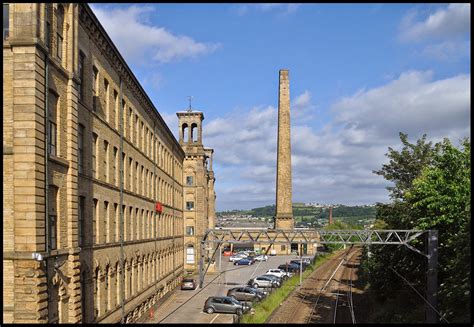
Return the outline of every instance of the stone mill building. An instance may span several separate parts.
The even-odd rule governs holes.
[[[215,213],[214,175],[212,169],[212,149],[204,148],[201,137],[203,112],[179,112],[179,142],[175,137],[88,5],[81,3],[3,3],[3,322],[8,323],[103,323],[134,322],[149,308],[179,284],[186,271],[193,271],[199,259],[199,238],[206,228],[213,228]],[[190,130],[190,138],[185,140],[182,135],[184,129]]]

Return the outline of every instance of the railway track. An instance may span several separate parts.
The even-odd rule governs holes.
[[[306,323],[315,323],[319,322],[328,323],[355,323],[355,316],[353,308],[352,299],[353,260],[359,253],[359,249],[351,247],[343,256],[339,262],[337,267],[333,270],[331,275],[327,280],[323,287],[319,291],[317,297],[312,306],[311,312],[306,318]]]
[[[359,249],[351,248],[340,253],[333,258],[318,269],[318,272],[314,273],[306,279],[304,284],[310,286],[299,289],[288,298],[275,314],[272,315],[267,322],[290,323],[311,323],[322,322],[322,318],[327,323],[333,323],[333,321],[325,317],[331,317],[332,309],[337,298],[340,307],[346,306],[347,299],[350,299],[350,304],[352,304],[352,289],[348,290],[351,283],[345,284],[346,290],[341,289],[341,293],[344,291],[348,292],[346,296],[336,295],[332,296],[327,293],[335,289],[343,277],[341,271],[348,271],[340,268],[359,253]],[[343,309],[334,309],[334,318],[338,322],[342,317],[337,318],[337,310]],[[345,279],[352,280],[352,274],[350,273]],[[351,309],[351,317],[354,317],[353,310]]]

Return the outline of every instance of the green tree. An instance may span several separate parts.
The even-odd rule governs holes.
[[[440,282],[439,295],[440,308],[447,314],[447,319],[453,322],[464,322],[469,320],[470,299],[470,222],[471,218],[470,203],[470,141],[466,139],[462,142],[461,149],[454,147],[446,138],[440,145],[441,151],[434,156],[432,166],[425,167],[420,176],[414,180],[412,188],[405,194],[406,202],[412,208],[415,218],[414,227],[425,230],[434,229],[439,231],[439,277]]]
[[[381,170],[373,171],[375,174],[383,176],[386,180],[394,182],[394,186],[388,187],[387,188],[390,192],[391,199],[402,199],[405,191],[410,188],[413,180],[421,173],[422,169],[431,163],[433,156],[436,151],[437,146],[433,147],[431,142],[426,142],[426,134],[414,144],[408,143],[408,135],[401,132],[400,131],[399,136],[403,146],[402,150],[399,152],[390,147],[389,146],[389,151],[386,155],[390,160],[388,164],[384,164]]]
[[[393,202],[388,204],[377,204],[377,225],[390,229],[437,229],[439,234],[439,298],[440,309],[451,322],[469,321],[470,295],[470,228],[470,143],[468,139],[463,140],[460,149],[456,148],[446,139],[434,145],[430,142],[426,143],[426,134],[415,144],[408,143],[406,134],[400,133],[403,149],[399,152],[390,148],[386,156],[391,160],[375,173],[382,176],[395,184],[389,190]],[[397,295],[397,291],[407,287],[393,272],[391,267],[407,278],[422,294],[425,287],[426,259],[403,246],[389,249],[384,246],[371,246],[372,257],[368,258],[367,251],[363,254],[362,279],[368,280],[373,289],[379,291],[381,299],[399,298],[401,307],[412,305],[416,302],[405,301],[402,294]],[[384,318],[394,322],[413,321],[414,317],[404,316],[392,311]],[[424,242],[417,240],[411,244],[423,251]]]

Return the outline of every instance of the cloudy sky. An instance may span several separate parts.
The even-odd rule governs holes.
[[[435,142],[447,136],[457,145],[460,138],[470,136],[470,4],[464,4],[219,4],[91,4],[92,9],[171,129],[177,136],[178,128],[175,112],[183,110],[188,106],[187,96],[193,96],[193,107],[205,114],[203,137],[204,145],[215,149],[214,168],[216,178],[217,210],[244,209],[275,203],[278,86],[278,71],[286,67],[290,72],[293,202],[343,203],[353,205],[389,201],[386,180],[372,173],[388,160],[385,155],[389,146],[400,150],[399,132],[407,133],[413,143],[425,133]]]

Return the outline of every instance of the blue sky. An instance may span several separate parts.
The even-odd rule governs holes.
[[[217,210],[243,209],[272,204],[275,200],[276,136],[278,93],[278,71],[283,68],[290,69],[290,82],[292,133],[293,202],[364,204],[388,201],[387,182],[371,172],[385,163],[388,146],[400,148],[398,132],[407,132],[412,143],[425,132],[429,139],[436,141],[448,136],[455,144],[461,137],[470,136],[470,4],[169,4],[91,4],[92,9],[175,135],[178,129],[175,113],[188,107],[187,95],[193,95],[193,107],[205,113],[203,139],[204,145],[215,149],[214,169],[216,177]]]

